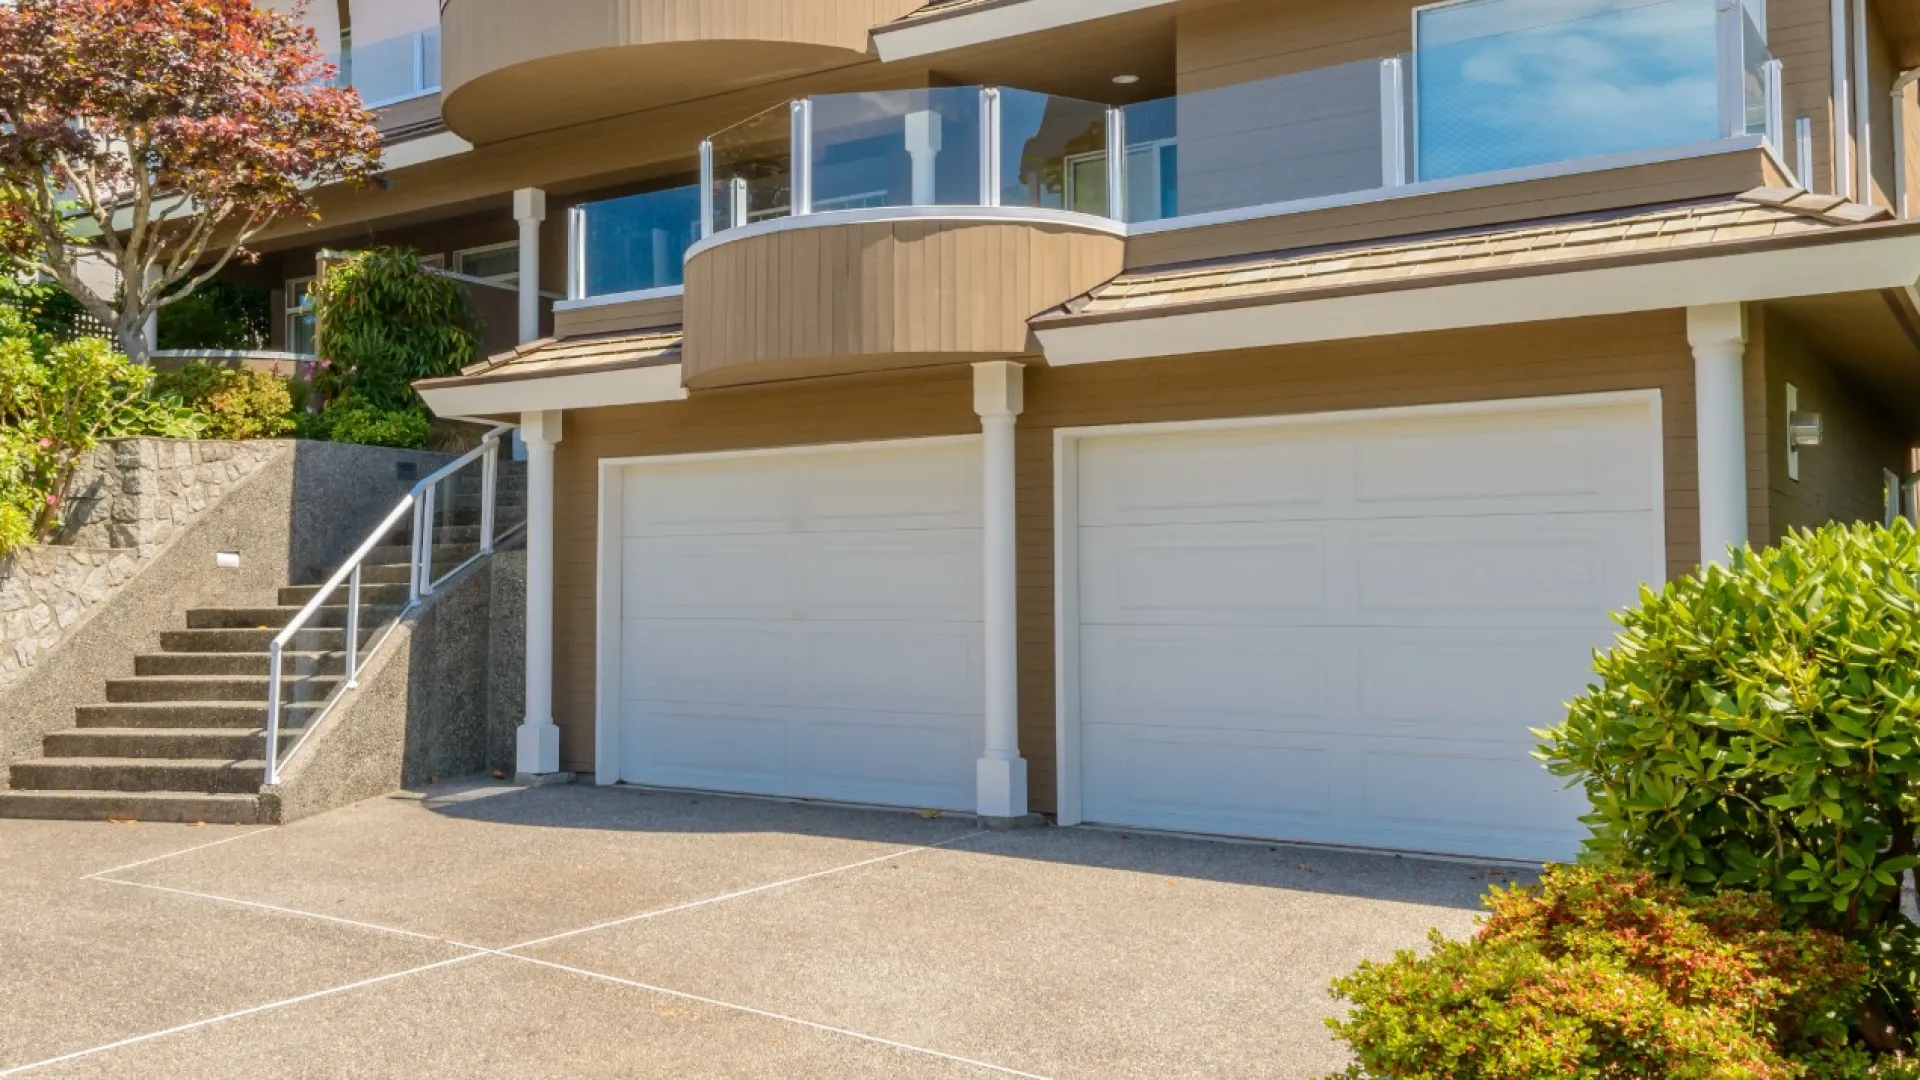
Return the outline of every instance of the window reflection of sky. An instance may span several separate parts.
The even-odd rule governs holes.
[[[1718,133],[1714,0],[1471,0],[1420,12],[1418,28],[1418,158],[1420,179],[1436,179],[1714,139]]]

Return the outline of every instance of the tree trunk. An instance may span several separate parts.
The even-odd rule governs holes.
[[[115,330],[116,345],[133,363],[143,366],[149,365],[151,361],[149,345],[145,332],[145,319],[129,324],[123,319],[121,325]]]

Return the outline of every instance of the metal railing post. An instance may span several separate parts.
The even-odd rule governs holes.
[[[1813,126],[1812,117],[1803,116],[1796,119],[1795,138],[1796,181],[1800,187],[1811,190],[1814,163]]]
[[[1766,103],[1765,122],[1765,135],[1769,144],[1778,153],[1784,153],[1785,122],[1784,117],[1784,85],[1782,60],[1769,60],[1764,67]]]
[[[714,187],[715,183],[712,139],[702,140],[699,148],[700,182],[699,202],[701,219],[700,232],[702,239],[711,237],[714,232],[714,214],[715,210]]]
[[[1391,57],[1381,61],[1380,73],[1382,156],[1382,182],[1385,187],[1403,186],[1408,182],[1404,67],[1399,57]]]
[[[426,33],[422,31],[413,35],[413,72],[412,89],[416,92],[423,92],[426,87]]]
[[[345,673],[346,685],[350,688],[357,687],[358,661],[358,646],[362,574],[361,565],[356,563],[349,578],[348,593],[348,610],[346,618],[346,643]]]
[[[813,213],[811,100],[806,98],[794,100],[790,106],[791,128],[790,132],[791,168],[791,212],[794,217]]]
[[[424,597],[433,594],[432,564],[433,540],[432,532],[436,527],[435,510],[438,482],[428,485],[422,496],[422,508],[423,527],[416,538],[420,546],[418,560],[419,594]]]
[[[493,554],[497,499],[499,443],[497,439],[489,439],[482,461],[482,506],[480,526],[479,549],[482,554]]]
[[[1108,217],[1123,222],[1128,220],[1127,164],[1128,160],[1125,111],[1117,107],[1108,109],[1106,118]]]
[[[980,154],[981,188],[981,206],[996,207],[1001,204],[1001,171],[1000,138],[1001,132],[1000,95],[997,88],[983,87],[981,91],[981,131],[982,142]]]
[[[264,783],[268,785],[278,784],[279,722],[282,698],[283,646],[277,638],[270,645],[269,680],[264,754],[265,770]]]
[[[416,500],[412,507],[412,526],[410,540],[409,576],[410,596],[410,605],[418,603],[421,597],[420,554],[420,544],[423,530],[422,505]]]
[[[568,210],[568,262],[567,293],[569,300],[580,300],[586,298],[587,270],[586,219],[586,206],[575,206]]]

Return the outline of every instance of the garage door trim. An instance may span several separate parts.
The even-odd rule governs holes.
[[[1083,822],[1079,570],[1079,446],[1088,440],[1189,433],[1342,426],[1358,423],[1578,410],[1639,405],[1647,410],[1652,437],[1651,456],[1654,529],[1663,544],[1667,535],[1664,431],[1660,390],[1649,389],[1283,415],[1060,428],[1054,432],[1054,541],[1057,811],[1059,825],[1077,825]]]
[[[677,453],[600,458],[597,466],[598,512],[596,527],[595,621],[595,767],[597,784],[610,786],[620,779],[620,760],[623,628],[622,607],[624,571],[619,523],[624,520],[624,472],[628,467],[652,464],[739,461],[775,457],[790,458],[884,449],[894,446],[922,449],[949,445],[978,444],[983,440],[979,433],[898,439],[825,443],[711,452]]]

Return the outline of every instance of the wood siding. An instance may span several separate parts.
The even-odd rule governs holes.
[[[704,96],[868,60],[868,29],[912,11],[917,0],[545,0],[537,5],[518,0],[451,0],[442,13],[445,116],[450,127],[473,141],[483,142]]]
[[[675,296],[598,306],[570,311],[555,311],[554,335],[562,338],[621,331],[651,329],[679,325],[682,320],[683,298]]]
[[[1109,280],[1119,272],[1124,243],[1115,236],[1064,225],[955,220],[907,220],[789,229],[730,241],[697,254],[687,265],[685,371],[688,385],[698,387],[1023,354],[1032,351],[1027,319]]]
[[[1756,542],[1775,543],[1788,529],[1813,527],[1828,521],[1880,521],[1884,512],[1883,473],[1887,469],[1903,476],[1908,470],[1912,444],[1901,425],[1880,410],[1872,394],[1858,388],[1837,371],[1812,339],[1788,320],[1770,312],[1758,315],[1763,366],[1764,408],[1749,400],[1749,454],[1763,458],[1767,481],[1764,516],[1756,522]],[[1789,479],[1787,467],[1785,387],[1790,383],[1798,389],[1800,409],[1821,414],[1826,434],[1822,446],[1800,450],[1800,480]],[[1749,375],[1749,390],[1756,380]]]
[[[1053,429],[1061,427],[1288,414],[1650,388],[1662,391],[1668,571],[1687,573],[1699,559],[1692,361],[1682,312],[1671,312],[1063,369],[1028,368],[1025,411],[1017,428],[1021,735],[1036,810],[1054,806]],[[567,769],[593,769],[595,588],[598,463],[601,458],[963,434],[978,431],[967,368],[950,367],[699,393],[687,402],[570,412],[558,459],[555,710]]]
[[[1762,150],[1704,156],[1664,163],[1436,194],[1403,197],[1203,227],[1132,236],[1127,243],[1126,264],[1129,269],[1239,255],[1412,235],[1734,194],[1775,182],[1778,176]]]

